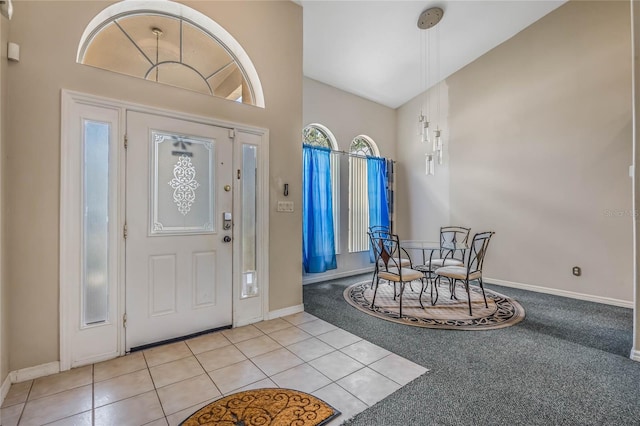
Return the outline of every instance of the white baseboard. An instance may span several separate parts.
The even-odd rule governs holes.
[[[640,350],[633,348],[632,348],[631,352],[630,357],[632,360],[640,362]]]
[[[10,375],[9,373],[3,382],[0,388],[0,405],[1,407],[4,402],[5,398],[9,391],[12,383],[11,380],[11,374]],[[0,421],[1,423],[1,419],[0,417]]]
[[[11,378],[11,383],[17,383],[42,377],[61,372],[60,371],[60,362],[58,361],[48,363],[36,366],[13,371],[8,374]]]
[[[269,312],[266,319],[273,319],[302,312],[304,311],[304,304],[299,304],[301,305],[297,305]]]
[[[326,281],[334,279],[342,278],[366,273],[371,273],[375,270],[373,265],[369,267],[356,270],[352,270],[334,273],[313,274],[313,276],[303,276],[303,285]]]
[[[483,279],[484,282],[490,284],[495,284],[507,287],[515,288],[553,295],[588,301],[633,309],[634,305],[632,301],[628,301],[604,297],[585,294],[569,291],[538,286],[528,284],[520,283],[497,279],[487,277]]]

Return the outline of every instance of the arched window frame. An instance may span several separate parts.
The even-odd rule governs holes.
[[[380,157],[379,149],[373,139],[366,135],[358,135],[351,142],[349,151],[354,154],[359,155]],[[361,152],[360,148],[354,145],[359,143],[360,140],[365,143],[369,149],[369,153]]]
[[[324,145],[320,145],[331,149],[333,151],[337,151],[338,147],[336,139],[332,132],[325,126],[321,124],[317,123],[312,123],[304,127],[303,132],[303,143],[307,143],[313,145],[319,145],[305,139],[305,135],[306,131],[310,129],[314,129],[318,131],[325,136],[326,140],[327,140],[328,144]]]
[[[200,12],[185,5],[167,0],[163,1],[152,1],[127,0],[116,3],[104,9],[90,21],[82,35],[78,48],[76,61],[81,64],[86,50],[94,36],[107,24],[116,19],[123,16],[137,14],[161,14],[185,20],[200,28],[220,43],[236,61],[243,74],[253,96],[255,106],[265,108],[265,101],[262,86],[257,71],[248,55],[234,37],[215,21]]]

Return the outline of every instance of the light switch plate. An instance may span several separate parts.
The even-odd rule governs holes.
[[[280,212],[294,212],[294,202],[292,201],[278,201],[277,206],[277,211]]]

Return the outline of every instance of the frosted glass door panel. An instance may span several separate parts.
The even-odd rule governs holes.
[[[257,175],[257,147],[252,145],[244,144],[242,152],[242,223],[242,284],[241,299],[258,295],[258,287],[256,269],[256,191],[257,183],[256,179]]]
[[[83,180],[84,219],[83,228],[83,278],[82,289],[83,307],[82,322],[85,326],[104,322],[108,320],[109,244],[109,155],[110,124],[85,120],[83,124],[84,169]]]
[[[215,146],[215,141],[156,131],[152,131],[151,175],[152,187],[152,215],[150,235],[165,234],[214,233],[214,174],[213,170]]]

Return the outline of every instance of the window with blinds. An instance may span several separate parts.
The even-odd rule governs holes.
[[[330,165],[332,193],[332,198],[334,234],[334,245],[336,254],[340,254],[340,210],[340,154],[337,152],[332,152],[330,156]]]
[[[353,139],[350,146],[349,171],[349,252],[360,252],[369,250],[369,238],[367,233],[369,225],[367,166],[366,156],[379,156],[379,152],[375,143],[372,139],[364,135],[360,135]]]
[[[369,238],[367,232],[369,225],[368,198],[367,173],[367,160],[363,157],[355,157],[353,156],[349,158],[349,181],[350,179],[349,192],[349,252],[369,251]]]

